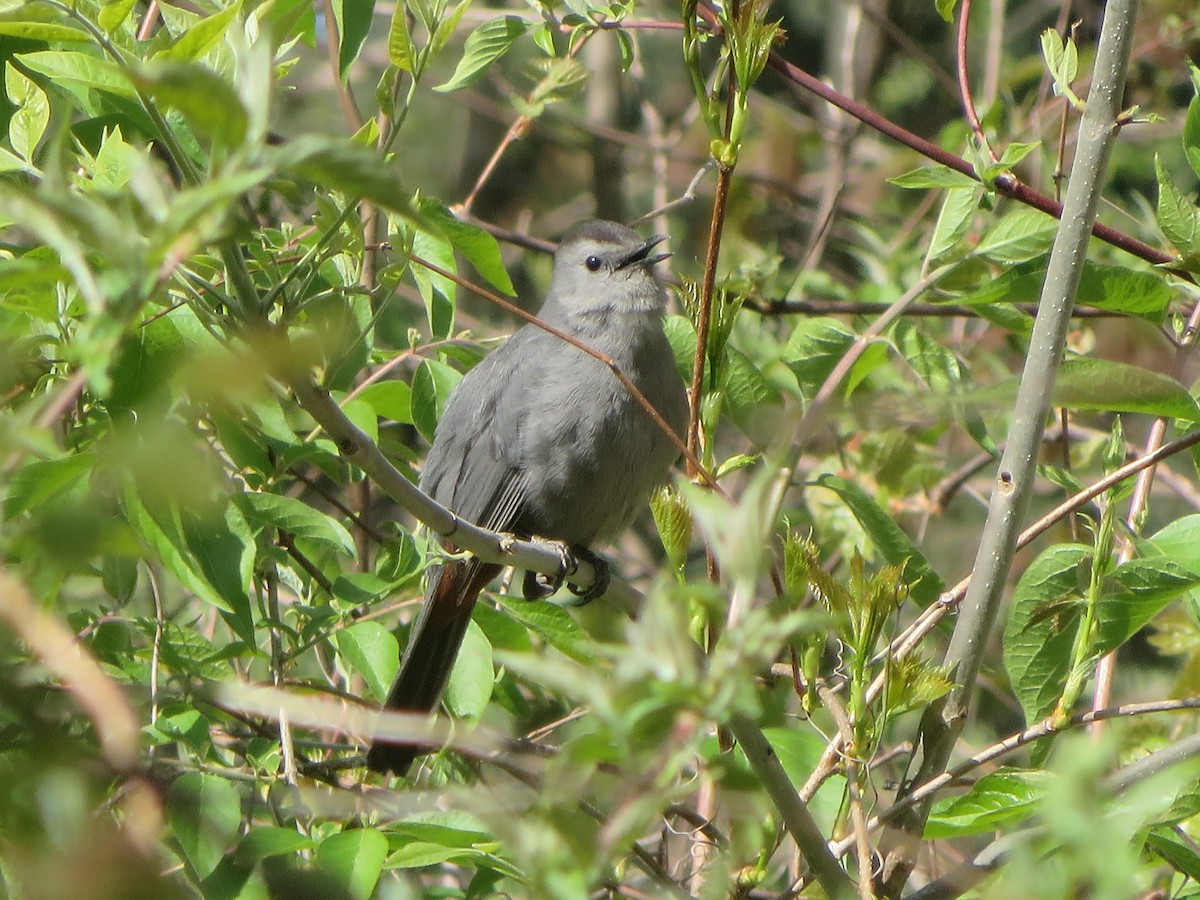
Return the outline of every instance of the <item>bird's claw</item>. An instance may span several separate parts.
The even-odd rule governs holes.
[[[569,590],[578,598],[570,606],[582,606],[603,595],[610,583],[610,572],[608,564],[589,550],[580,546],[570,548],[560,545],[560,557],[558,571],[552,575],[530,571],[526,571],[523,583],[523,595],[528,601],[541,600],[552,595],[566,582]],[[594,573],[593,582],[586,588],[580,588],[568,580],[578,570],[581,559],[589,563]]]

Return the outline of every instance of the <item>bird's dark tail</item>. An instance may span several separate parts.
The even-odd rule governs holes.
[[[438,705],[466,632],[478,594],[500,570],[501,566],[470,560],[447,563],[434,577],[423,607],[412,629],[397,678],[384,705],[384,710],[420,713],[431,713]],[[419,745],[391,743],[376,737],[368,751],[367,765],[373,771],[404,776],[416,757],[430,749]]]

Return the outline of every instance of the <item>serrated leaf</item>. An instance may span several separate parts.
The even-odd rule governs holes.
[[[1117,590],[1106,589],[1098,602],[1096,653],[1103,654],[1115,649],[1126,642],[1170,603],[1200,586],[1200,575],[1165,558],[1133,559],[1119,566],[1110,576]]]
[[[1192,203],[1180,193],[1173,183],[1157,155],[1155,159],[1155,168],[1159,191],[1156,208],[1156,217],[1160,228],[1166,238],[1186,260],[1200,256],[1200,213]]]
[[[1025,712],[1027,723],[1036,722],[1052,710],[1065,684],[1070,664],[1070,653],[1079,621],[1078,606],[1070,601],[1081,598],[1080,565],[1092,555],[1092,548],[1075,544],[1062,544],[1048,549],[1037,557],[1021,577],[1013,592],[1003,643],[1004,662],[1014,691]],[[1042,611],[1058,604],[1062,614],[1046,617]]]
[[[1050,247],[1058,228],[1058,220],[1036,209],[1022,206],[1002,217],[982,238],[971,254],[1001,263],[1020,263],[1042,254]]]
[[[838,476],[823,473],[813,484],[831,490],[838,494],[871,538],[881,556],[891,565],[904,565],[904,580],[908,584],[911,595],[919,606],[924,607],[934,602],[945,591],[945,585],[922,552],[886,512],[856,484]]]
[[[510,15],[494,19],[481,25],[470,34],[465,42],[463,55],[450,79],[433,89],[442,92],[451,92],[467,87],[479,79],[488,68],[506,54],[515,42],[528,28],[527,23],[519,17]]]
[[[342,524],[297,499],[283,495],[249,492],[243,492],[234,499],[250,521],[280,529],[301,538],[326,545],[337,551],[354,557],[356,551],[352,537]]]
[[[977,184],[973,190],[949,190],[943,200],[930,241],[926,256],[926,266],[933,265],[957,247],[970,228],[983,188]]]
[[[336,633],[335,639],[339,651],[353,672],[363,678],[374,697],[381,702],[385,700],[399,669],[399,646],[395,636],[378,622],[364,620]]]
[[[1060,368],[1055,385],[1054,405],[1068,408],[1140,413],[1192,422],[1200,420],[1200,406],[1185,388],[1171,377],[1133,365],[1095,358],[1067,359]]]
[[[1006,768],[988,774],[979,779],[966,794],[936,802],[923,832],[926,840],[959,837],[998,830],[1000,826],[1018,823],[1031,815],[1056,777],[1050,773],[1038,770],[1019,770]]]

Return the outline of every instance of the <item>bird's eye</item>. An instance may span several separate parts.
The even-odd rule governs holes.
[[[585,264],[589,271],[594,272],[598,271],[601,266],[601,261],[599,257],[594,255],[586,257]]]

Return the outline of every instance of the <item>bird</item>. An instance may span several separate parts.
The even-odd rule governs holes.
[[[450,394],[418,482],[419,489],[463,518],[489,530],[564,542],[577,555],[599,563],[590,548],[616,538],[644,508],[653,489],[667,480],[679,447],[604,363],[531,321],[465,375]],[[665,292],[652,268],[671,254],[653,252],[666,237],[644,238],[627,226],[603,220],[588,220],[568,229],[555,255],[550,283],[540,314],[541,320],[611,359],[649,401],[676,435],[683,435],[688,413],[687,394],[663,327]],[[438,707],[480,593],[503,568],[470,556],[431,566],[423,607],[413,624],[397,677],[383,707],[387,710],[430,714]],[[405,776],[416,758],[430,749],[376,738],[368,751],[367,766],[375,772]],[[542,596],[558,587],[528,573],[524,582],[526,597]],[[599,565],[597,585],[606,583],[607,567]]]

